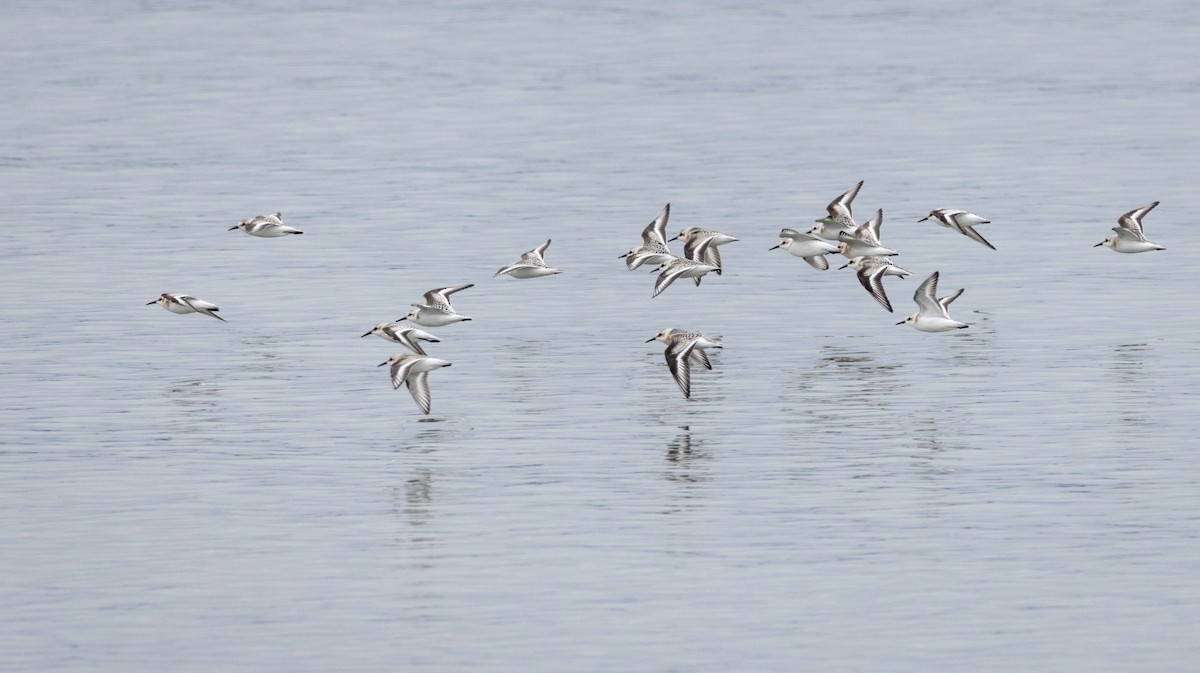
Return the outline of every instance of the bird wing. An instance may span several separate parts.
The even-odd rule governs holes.
[[[978,242],[983,244],[993,250],[997,249],[991,244],[970,225],[966,224],[959,224],[957,228],[961,233]]]
[[[827,211],[830,217],[845,221],[853,221],[852,214],[852,202],[865,182],[859,181],[855,186],[831,202],[827,207]]]
[[[914,300],[918,306],[921,313],[931,315],[936,315],[943,314],[944,311],[936,298],[937,285],[939,277],[939,272],[935,271],[917,288],[914,294]]]
[[[431,403],[431,396],[428,381],[428,372],[419,372],[404,380],[413,398],[426,416],[430,413]]]
[[[868,266],[857,273],[858,278],[863,287],[889,312],[893,312],[893,308],[885,292],[882,280],[887,268],[887,264],[880,264],[873,267]]]
[[[856,237],[862,240],[876,245],[880,245],[880,229],[883,217],[882,209],[879,209],[868,221],[857,229],[855,233]]]
[[[1141,236],[1145,235],[1141,221],[1143,217],[1157,206],[1160,202],[1156,201],[1146,206],[1132,210],[1118,218],[1118,226],[1134,231]]]
[[[695,347],[696,339],[673,339],[665,351],[665,357],[669,368],[676,382],[686,398],[690,398],[690,356]]]
[[[390,370],[392,384],[394,389],[399,388],[402,382],[406,380],[413,365],[417,360],[418,356],[404,356],[393,363]]]
[[[656,242],[666,246],[666,228],[670,212],[670,204],[668,203],[656,218],[649,223],[642,233],[643,240],[646,245],[650,245]]]
[[[829,263],[825,255],[819,255],[808,257],[803,257],[804,261],[816,269],[824,271],[829,269]]]
[[[948,318],[948,306],[964,293],[964,289],[960,289],[950,295],[949,295],[938,300],[938,303],[941,308],[944,316]]]

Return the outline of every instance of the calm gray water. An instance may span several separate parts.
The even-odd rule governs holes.
[[[0,669],[7,671],[1169,671],[1196,665],[1200,614],[1200,327],[1191,260],[1196,259],[1200,9],[1192,2],[1098,3],[1067,10],[1028,1],[953,8],[922,2],[838,3],[404,3],[373,7],[335,3],[5,3],[0,20],[0,474]],[[771,246],[780,227],[807,228],[829,200],[862,178],[857,216],[885,208],[884,239],[916,277],[886,281],[897,313],[884,313],[847,271],[819,273]],[[454,304],[475,321],[438,329],[430,352],[455,364],[431,375],[434,414],[426,419],[377,365],[399,348],[361,332],[400,315],[429,288],[469,282]],[[652,301],[649,272],[628,273],[617,258],[668,200],[672,227],[715,226],[741,238],[722,249],[726,272],[697,288],[683,281]],[[682,399],[650,337],[668,325],[723,336],[726,347]],[[966,287],[952,313],[973,326],[955,334],[924,334],[893,324],[912,310],[911,291],[935,269],[945,292]],[[1145,229],[1167,252],[1126,256],[1095,248],[1122,212],[1158,200]],[[994,221],[980,228],[999,252],[918,219],[939,206],[968,208]],[[547,237],[561,276],[524,282],[490,275]],[[280,210],[305,236],[262,240],[226,230],[242,217]],[[163,291],[186,292],[221,304],[227,323],[144,305]]]

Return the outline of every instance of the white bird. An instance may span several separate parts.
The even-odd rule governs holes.
[[[917,222],[931,220],[942,226],[959,232],[980,243],[996,251],[996,248],[974,229],[975,225],[990,223],[988,219],[967,211],[945,208],[940,208],[931,211],[926,217]]]
[[[842,232],[838,234],[840,252],[847,258],[863,256],[886,256],[899,254],[898,252],[882,246],[879,238],[883,215],[881,208],[868,222],[854,229],[853,233]]]
[[[522,254],[520,260],[501,268],[493,277],[504,274],[512,277],[521,279],[541,277],[561,273],[560,269],[551,267],[546,264],[543,257],[552,240],[548,240],[534,249]]]
[[[626,254],[619,257],[626,260],[627,269],[633,270],[645,264],[659,265],[670,261],[674,256],[666,246],[666,227],[670,212],[669,202],[656,218],[649,223],[642,232],[643,245],[632,247]]]
[[[1157,201],[1145,206],[1131,211],[1122,215],[1118,220],[1118,226],[1111,228],[1115,233],[1093,247],[1104,246],[1121,253],[1138,253],[1155,250],[1165,250],[1165,247],[1147,240],[1143,231],[1142,218],[1160,203]]]
[[[231,231],[240,229],[250,235],[260,237],[278,237],[287,235],[304,234],[299,229],[283,224],[280,211],[271,215],[259,215],[242,221],[237,225],[228,230]]]
[[[470,317],[457,313],[450,303],[448,297],[452,294],[473,287],[473,284],[460,285],[430,290],[424,294],[425,304],[411,304],[415,308],[397,322],[407,320],[426,327],[440,327],[463,321],[470,321]]]
[[[826,270],[830,267],[825,255],[839,252],[839,247],[815,235],[801,233],[789,228],[783,228],[779,234],[780,243],[768,250],[782,248],[790,254],[801,258],[810,265],[820,270]]]
[[[147,303],[147,305],[158,304],[168,311],[178,314],[199,313],[224,321],[226,320],[218,315],[216,311],[220,310],[218,306],[212,303],[189,295],[178,293],[163,293],[155,300]]]
[[[813,227],[808,233],[829,240],[838,240],[838,234],[844,231],[850,233],[858,226],[853,219],[851,205],[864,183],[860,180],[855,186],[828,204],[827,209],[828,217],[816,220],[817,226]]]
[[[905,278],[912,273],[896,265],[886,257],[879,256],[871,257],[856,257],[852,258],[840,268],[852,267],[856,270],[859,281],[866,290],[889,312],[893,312],[892,306],[884,290],[883,277],[889,275]]]
[[[903,321],[896,323],[897,325],[908,324],[923,332],[941,332],[965,328],[969,325],[951,319],[948,314],[948,306],[963,293],[963,288],[941,299],[936,298],[937,286],[940,273],[936,271],[919,286],[914,295],[914,301],[918,304],[919,311],[910,315]]]
[[[679,278],[698,278],[711,271],[716,271],[720,268],[713,265],[701,263],[687,258],[675,257],[670,261],[663,264],[658,268],[660,275],[656,281],[652,295],[652,298],[657,296]]]
[[[722,275],[721,260],[718,246],[737,241],[735,237],[715,230],[695,227],[689,227],[681,230],[680,234],[669,240],[684,239],[684,257],[695,262],[714,267],[716,275]],[[693,276],[696,285],[700,285],[701,276]]]
[[[452,364],[448,361],[416,354],[406,354],[398,353],[392,355],[389,359],[377,366],[391,365],[390,371],[393,388],[397,389],[402,383],[406,385],[417,404],[425,415],[430,414],[431,398],[428,382],[428,372],[438,368],[447,367]]]
[[[665,358],[672,375],[686,398],[690,398],[690,364],[693,359],[711,371],[712,366],[704,349],[724,347],[720,341],[707,337],[698,332],[669,328],[661,331],[646,342],[659,341],[667,345],[665,352]]]
[[[396,322],[384,322],[376,325],[370,330],[363,334],[360,338],[375,334],[389,341],[401,344],[407,347],[417,354],[427,355],[418,343],[418,340],[433,342],[440,342],[439,338],[429,333],[414,327],[409,327]]]

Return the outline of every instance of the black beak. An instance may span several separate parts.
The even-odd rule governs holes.
[[[677,234],[676,236],[668,240],[667,242],[672,242],[678,239],[679,237]]]
[[[654,337],[647,340],[646,343],[648,343],[652,342],[656,340],[656,337]]]
[[[849,263],[847,263],[838,268],[837,270],[840,270],[848,267],[849,265]]]
[[[922,218],[919,220],[917,221],[920,222],[925,221],[929,219],[927,215],[926,217]]]
[[[368,332],[360,336],[360,338],[367,336],[368,336],[373,333],[373,329],[372,331],[368,331]]]
[[[619,256],[618,259],[623,259],[628,257],[630,253],[626,253],[626,254]]]
[[[383,366],[388,364],[388,362],[386,361],[382,363],[376,366]]]
[[[768,249],[770,251],[778,248],[782,246],[780,245],[776,245]]]
[[[158,300],[154,300],[154,301],[149,302],[145,305],[152,305],[158,302],[156,301]]]
[[[231,227],[228,231],[231,231],[236,230],[240,227],[236,226],[233,226],[235,227]]]
[[[895,324],[897,325],[901,325],[905,324],[906,321],[901,321],[897,323]]]
[[[1103,245],[1103,242],[1096,244],[1093,246],[1091,247],[1099,247]]]

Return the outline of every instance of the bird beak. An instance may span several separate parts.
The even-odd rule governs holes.
[[[154,301],[149,302],[145,305],[152,305],[158,302],[156,301],[158,300],[154,300]]]
[[[678,239],[679,237],[677,234],[676,236],[668,240],[667,242],[672,242]]]
[[[628,257],[630,253],[626,253],[626,254],[619,256],[618,259],[623,259]]]
[[[231,227],[228,231],[238,230],[238,226],[233,226],[235,227]]]
[[[897,323],[895,324],[897,325],[901,325],[905,324],[905,321],[901,321]]]
[[[847,263],[838,268],[837,270],[840,270],[848,267],[849,265],[849,263]]]
[[[380,366],[380,367],[388,364],[388,362],[386,361],[376,366]]]
[[[767,250],[773,250],[778,248],[782,246],[779,245],[776,245],[772,247]]]
[[[1102,242],[1094,245],[1093,247],[1099,247],[1103,245],[1103,242]]]
[[[368,331],[368,332],[360,336],[360,338],[367,336],[373,333],[373,329],[372,331]]]
[[[652,337],[645,342],[648,343],[655,341],[656,337]]]
[[[927,215],[926,217],[920,219],[918,222],[922,222],[927,220],[929,219]]]

